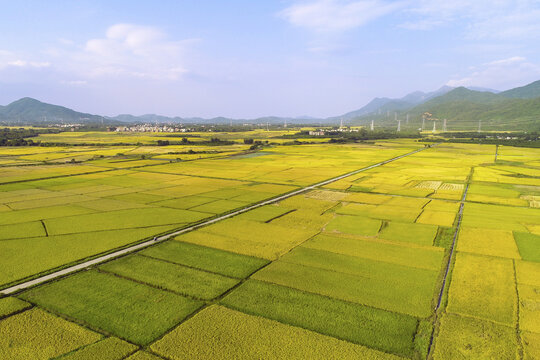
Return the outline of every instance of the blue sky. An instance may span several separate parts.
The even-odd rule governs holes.
[[[107,115],[156,113],[164,115],[251,118],[268,115],[283,116],[334,116],[359,108],[375,97],[400,97],[415,90],[432,91],[443,85],[488,87],[502,90],[540,80],[540,3],[536,0],[395,0],[339,0],[117,1],[21,1],[3,1],[0,16],[0,104],[4,105],[21,97],[28,96],[83,111]]]

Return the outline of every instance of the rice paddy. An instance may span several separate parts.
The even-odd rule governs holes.
[[[534,204],[540,194],[538,150],[499,147],[499,161],[493,162],[494,145],[442,144],[392,162],[192,230],[132,253],[0,299],[0,358],[11,359],[161,359],[254,358],[277,359],[421,359],[513,359],[538,357],[540,336],[540,210]],[[222,146],[200,158],[171,162],[167,152],[184,152],[188,146],[153,147],[157,137],[138,138],[142,146],[112,146],[115,134],[64,135],[66,142],[105,143],[103,147],[82,146],[0,150],[0,157],[26,165],[5,164],[0,180],[0,289],[167,233],[193,225],[420,148],[421,144],[406,139],[362,144],[279,145],[265,148],[261,153],[246,154],[244,144]],[[437,306],[447,263],[450,267],[440,307]],[[82,162],[64,164],[70,156]],[[55,143],[53,134],[44,139]]]

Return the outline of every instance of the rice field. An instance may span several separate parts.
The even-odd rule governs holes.
[[[401,159],[201,227],[144,249],[0,299],[0,358],[11,359],[233,359],[513,359],[538,357],[540,344],[540,210],[534,204],[540,194],[538,150],[499,147],[499,160],[494,162],[494,145],[442,144]],[[189,161],[170,161],[168,152],[183,152],[182,146],[160,147],[152,145],[158,136],[141,137],[139,146],[111,146],[116,136],[90,133],[86,139],[81,134],[63,135],[73,143],[104,142],[99,149],[90,146],[5,149],[0,156],[25,163],[25,167],[7,164],[0,180],[0,289],[109,252],[189,226],[422,147],[412,140],[384,141],[368,144],[272,146],[251,157],[241,143]],[[68,165],[55,161],[77,155],[85,161]],[[446,265],[450,272],[442,289]],[[223,139],[234,139],[233,134],[223,134]]]

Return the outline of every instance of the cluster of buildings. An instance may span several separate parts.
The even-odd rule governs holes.
[[[122,126],[117,127],[114,131],[119,132],[165,132],[172,133],[181,132],[183,133],[193,131],[190,129],[179,126],[169,125],[145,124],[136,124],[138,125]]]

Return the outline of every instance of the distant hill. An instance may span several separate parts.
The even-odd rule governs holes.
[[[384,98],[376,98],[363,107],[359,109],[342,115],[336,118],[350,119],[370,114],[382,114],[387,112],[391,112],[405,110],[413,107],[435,97],[442,95],[452,90],[453,88],[448,86],[444,86],[435,91],[426,93],[421,91],[417,91],[406,95],[403,97],[398,99]]]
[[[540,80],[539,80],[525,86],[512,89],[499,93],[500,96],[508,98],[513,98],[528,99],[540,97]]]
[[[0,124],[44,124],[75,123],[84,124],[99,123],[107,125],[113,125],[129,123],[173,123],[196,124],[261,124],[338,125],[343,118],[345,125],[368,125],[373,119],[376,127],[397,127],[393,112],[397,114],[402,130],[416,130],[422,126],[422,114],[427,112],[433,114],[425,124],[425,129],[431,129],[434,123],[439,130],[442,125],[443,119],[447,119],[447,130],[465,130],[476,129],[481,121],[484,130],[540,130],[540,80],[530,84],[501,92],[492,89],[465,87],[453,88],[446,86],[432,92],[413,92],[399,99],[383,98],[376,98],[362,108],[342,115],[323,119],[305,116],[296,118],[269,116],[252,119],[233,119],[225,117],[206,119],[198,117],[183,118],[149,114],[138,116],[124,114],[113,117],[106,117],[80,112],[61,106],[44,103],[32,98],[23,98],[5,106],[0,106]]]
[[[105,119],[101,116],[78,112],[68,108],[61,106],[44,103],[32,98],[26,97],[8,104],[10,105],[0,107],[0,121],[20,123],[78,123],[101,122]]]

